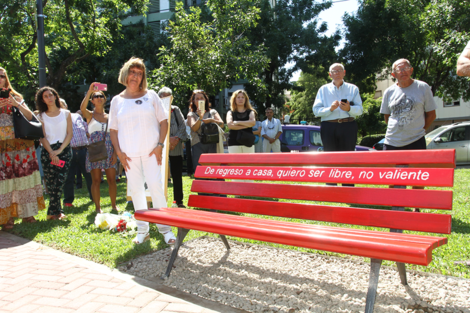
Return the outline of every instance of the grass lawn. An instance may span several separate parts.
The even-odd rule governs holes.
[[[155,225],[151,225],[150,232],[151,240],[141,245],[135,245],[131,242],[132,238],[123,236],[118,233],[103,231],[95,227],[93,222],[96,215],[93,204],[88,198],[85,185],[83,189],[77,190],[73,208],[65,208],[65,212],[68,217],[66,221],[46,221],[46,211],[42,211],[37,215],[38,223],[32,224],[22,224],[18,219],[12,233],[87,259],[113,267],[141,255],[166,247],[163,236],[158,233]],[[470,267],[463,265],[454,265],[454,261],[470,260],[470,206],[469,202],[470,178],[470,169],[456,169],[455,174],[454,199],[452,212],[446,212],[452,215],[453,225],[448,244],[434,250],[433,262],[427,267],[410,265],[406,267],[421,271],[438,273],[461,277],[470,278]],[[126,182],[124,178],[118,185],[118,196],[117,203],[119,208],[133,213],[132,204],[126,204]],[[103,212],[111,212],[111,207],[110,199],[107,192],[107,186],[106,182],[101,185],[101,200]],[[192,180],[186,175],[183,179],[185,197],[184,202],[186,204]],[[185,239],[188,240],[209,234],[192,230]],[[237,238],[234,237],[230,239],[246,242],[275,246],[280,245]],[[295,249],[300,251],[315,252],[322,254],[331,254],[326,252],[286,246],[282,246],[289,249]],[[296,222],[311,223],[334,226],[336,224],[329,223],[295,220]],[[172,201],[172,187],[170,183],[168,193],[170,197],[169,206]],[[272,218],[279,220],[289,220],[284,218]],[[395,265],[391,262],[384,262],[388,265]],[[437,233],[436,236],[446,236]]]

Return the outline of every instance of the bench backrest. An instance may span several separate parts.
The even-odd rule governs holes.
[[[237,195],[251,198],[226,198],[207,195],[191,195],[188,203],[191,207],[321,221],[327,222],[447,234],[451,232],[451,218],[450,214],[419,213],[403,211],[403,207],[422,208],[440,210],[452,210],[452,190],[426,190],[408,189],[404,186],[443,187],[453,187],[455,160],[455,150],[414,150],[412,151],[289,153],[225,154],[203,154],[200,159],[202,166],[198,166],[195,173],[195,178],[204,178],[209,180],[193,180],[191,191],[200,193],[220,195]],[[290,203],[296,200],[353,204],[350,207],[307,203]],[[320,185],[311,183],[337,183],[356,184],[356,187],[341,187]],[[287,184],[278,182],[302,182],[308,184]],[[366,206],[381,206],[379,209]],[[387,188],[393,184],[396,188]]]

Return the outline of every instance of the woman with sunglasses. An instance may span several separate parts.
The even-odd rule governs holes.
[[[16,139],[14,133],[12,109],[17,107],[28,120],[32,120],[32,113],[25,103],[22,96],[11,87],[6,70],[0,67],[0,90],[9,90],[9,98],[0,98],[0,224],[3,230],[9,230],[13,228],[15,217],[22,218],[23,222],[30,223],[36,222],[34,216],[37,215],[39,209],[45,209],[45,207],[38,164],[34,147],[34,142],[30,140]]]
[[[199,136],[201,133],[201,127],[202,123],[216,123],[222,128],[224,127],[224,123],[216,110],[212,109],[207,94],[202,90],[195,90],[192,94],[189,103],[189,112],[187,116],[187,124],[191,129],[191,139],[192,157],[194,172],[199,162],[200,156],[204,153],[217,153],[217,144],[203,144],[200,140]],[[198,105],[199,101],[204,101],[204,112],[198,109]]]
[[[108,114],[105,113],[104,106],[107,99],[103,92],[99,90],[95,90],[95,83],[92,83],[86,95],[81,104],[81,111],[88,124],[88,132],[90,136],[90,143],[94,143],[105,139],[105,143],[107,151],[108,158],[104,160],[95,162],[90,162],[88,150],[86,160],[86,170],[91,173],[92,181],[92,185],[91,189],[93,200],[95,204],[95,208],[98,213],[102,213],[100,202],[100,194],[101,174],[103,169],[106,174],[106,178],[109,188],[109,195],[111,199],[112,211],[118,212],[116,205],[116,199],[117,189],[116,182],[117,160],[117,155],[113,147],[110,136],[110,129],[108,125]],[[94,109],[91,111],[86,108],[90,99]]]

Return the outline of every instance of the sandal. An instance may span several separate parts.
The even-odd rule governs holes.
[[[35,223],[38,221],[33,217],[35,216],[29,216],[31,217],[23,218],[22,221],[24,223]]]
[[[56,215],[47,215],[47,220],[57,220],[59,217]]]
[[[145,232],[138,232],[137,235],[132,241],[135,244],[141,244],[149,240],[150,238],[150,237],[149,233]]]
[[[14,219],[12,218],[10,218],[7,223],[3,224],[2,229],[3,230],[11,230],[14,226]]]
[[[176,242],[176,238],[172,231],[169,231],[169,232],[162,234],[164,235],[164,239],[167,244],[170,245],[174,245]]]

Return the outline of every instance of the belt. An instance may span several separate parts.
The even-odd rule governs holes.
[[[354,118],[352,117],[348,117],[350,118],[338,119],[333,120],[329,120],[326,122],[341,123],[346,122],[350,122],[354,121]]]
[[[88,147],[86,146],[81,146],[79,147],[72,147],[72,150],[80,150],[85,149]]]

